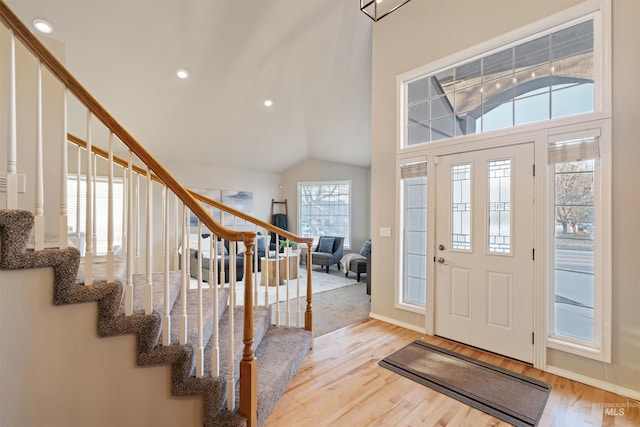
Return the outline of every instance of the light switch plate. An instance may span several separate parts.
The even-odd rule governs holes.
[[[391,228],[389,227],[380,227],[379,232],[380,237],[391,237]]]

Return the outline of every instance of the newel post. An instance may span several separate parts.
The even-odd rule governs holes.
[[[254,355],[253,342],[254,344],[253,293],[253,285],[252,262],[253,248],[255,240],[255,235],[245,240],[245,259],[244,266],[245,270],[244,275],[245,284],[244,291],[244,302],[243,351],[242,359],[240,363],[240,392],[239,413],[247,419],[247,427],[254,427],[258,425],[257,420],[257,376],[258,362]]]

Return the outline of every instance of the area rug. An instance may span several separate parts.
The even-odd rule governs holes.
[[[313,312],[313,336],[317,337],[358,322],[369,317],[370,309],[370,298],[366,293],[366,284],[363,282],[336,289],[313,294],[312,304]],[[286,302],[281,302],[279,306],[280,321],[278,323],[282,325],[286,324]],[[295,322],[295,313],[297,309],[297,300],[292,298],[289,302],[292,322]],[[301,298],[300,305],[301,325],[304,321],[304,311],[306,307],[306,298]],[[276,323],[274,307],[272,305],[272,321]]]
[[[415,341],[379,362],[379,365],[475,408],[516,426],[536,426],[542,414],[551,389],[548,384],[520,374],[420,341]]]

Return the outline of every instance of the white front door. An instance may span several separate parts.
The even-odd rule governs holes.
[[[533,174],[534,144],[529,143],[449,155],[439,156],[436,165],[436,270],[435,331],[438,335],[530,363],[533,358],[533,292],[534,178]]]

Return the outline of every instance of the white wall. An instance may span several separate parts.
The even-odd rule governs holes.
[[[371,169],[344,164],[313,159],[307,159],[290,168],[282,174],[282,199],[286,198],[288,202],[289,220],[289,227],[292,232],[297,233],[298,211],[297,188],[298,182],[310,182],[344,180],[351,180],[351,252],[359,252],[364,242],[371,237],[370,230],[370,221],[371,211],[370,207],[371,179]]]
[[[396,225],[396,206],[389,200],[396,200],[395,165],[396,145],[396,76],[479,44],[580,3],[576,0],[543,1],[539,0],[413,0],[375,25],[373,29],[372,92],[373,129],[372,136],[372,230]],[[637,303],[640,299],[638,251],[637,244],[640,239],[640,198],[636,186],[626,184],[640,182],[640,169],[636,166],[640,153],[635,122],[640,113],[637,99],[640,89],[636,75],[640,65],[639,41],[640,3],[636,0],[613,0],[613,108],[614,112],[613,127],[613,228],[613,363],[609,365],[549,350],[549,363],[587,378],[612,384],[630,390],[640,391],[640,318],[637,314]],[[396,279],[389,261],[394,259],[398,230],[394,230],[392,239],[373,236],[372,314],[418,330],[425,327],[424,315],[396,309],[393,304]]]

